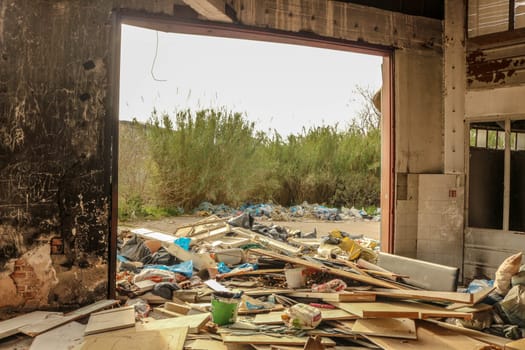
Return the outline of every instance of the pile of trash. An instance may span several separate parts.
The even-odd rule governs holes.
[[[358,348],[388,349],[411,348],[456,349],[510,349],[519,348],[525,323],[524,272],[520,272],[521,254],[509,257],[498,270],[494,281],[474,281],[466,291],[418,288],[412,276],[387,269],[380,262],[379,242],[359,235],[351,235],[337,229],[327,233],[293,231],[281,226],[263,224],[247,213],[227,218],[212,215],[192,224],[181,226],[172,232],[160,232],[144,228],[123,231],[119,233],[116,285],[118,300],[108,300],[68,313],[16,328],[11,334],[21,332],[32,337],[51,337],[54,331],[46,332],[56,326],[56,336],[67,333],[76,349],[126,349],[148,344],[148,348],[191,349],[304,349],[308,350]],[[89,315],[87,325],[68,323]],[[122,306],[111,310],[99,311],[119,302]],[[411,263],[422,266],[426,263],[412,259]],[[440,287],[441,280],[432,285]]]
[[[330,221],[351,220],[362,220],[381,221],[381,213],[380,208],[376,209],[374,213],[367,213],[364,208],[360,209],[343,207],[339,208],[331,208],[324,205],[315,204],[311,204],[304,202],[300,205],[292,206],[288,208],[271,203],[252,204],[248,203],[243,205],[238,208],[233,208],[224,204],[215,205],[208,202],[203,202],[193,211],[195,215],[204,216],[215,215],[221,217],[227,217],[244,213],[250,214],[253,217],[270,219],[274,221],[288,221],[299,218],[306,218]]]

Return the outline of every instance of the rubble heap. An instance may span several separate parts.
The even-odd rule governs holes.
[[[523,287],[518,283],[523,274],[518,271],[522,254],[509,258],[498,271],[495,286],[488,284],[471,293],[452,290],[427,290],[419,288],[415,277],[381,267],[377,241],[357,237],[335,230],[320,238],[316,233],[304,233],[277,226],[256,223],[249,213],[232,218],[208,217],[193,224],[180,227],[171,233],[154,231],[143,228],[120,232],[116,275],[118,300],[105,300],[66,314],[37,311],[0,323],[0,339],[19,333],[34,337],[32,349],[55,339],[67,343],[77,349],[266,349],[270,350],[317,349],[515,349],[523,348],[520,331]],[[500,323],[493,322],[496,309],[506,316]],[[501,331],[498,335],[481,332],[488,329]],[[119,303],[120,307],[104,310]]]

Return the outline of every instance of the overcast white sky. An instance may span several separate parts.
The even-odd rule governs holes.
[[[172,114],[176,110],[189,108],[194,109],[226,106],[229,110],[245,113],[249,120],[255,121],[257,130],[276,129],[282,136],[300,132],[302,128],[325,124],[345,126],[360,107],[353,94],[356,84],[376,90],[381,86],[381,57],[331,50],[292,45],[202,36],[158,32],[158,53],[153,70],[155,78],[163,81],[155,81],[151,73],[157,39],[155,31],[124,25],[122,31],[120,97],[120,119],[146,121],[155,107],[158,111]]]

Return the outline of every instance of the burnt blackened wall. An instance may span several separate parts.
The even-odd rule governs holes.
[[[111,165],[116,155],[112,153],[111,138],[116,117],[112,112],[116,107],[111,98],[112,84],[117,84],[111,65],[115,56],[113,42],[116,26],[113,15],[121,9],[141,14],[196,18],[196,14],[178,0],[0,0],[0,312],[8,307],[64,306],[88,303],[106,296],[108,276],[108,251],[110,231],[111,195]],[[260,1],[256,0],[228,0],[241,25],[313,34],[351,41],[355,43],[380,45],[406,51],[404,57],[409,61],[412,56],[441,55],[441,21],[414,17],[342,2],[319,0]],[[396,119],[402,120],[415,113],[410,108],[396,114]],[[425,91],[408,91],[415,100]]]
[[[30,308],[46,305],[81,304],[105,297],[107,292],[107,264],[111,198],[111,125],[113,118],[109,104],[112,19],[112,10],[121,6],[115,1],[86,1],[0,0],[0,307],[23,307]],[[128,1],[126,7],[168,13],[173,10],[173,1]]]

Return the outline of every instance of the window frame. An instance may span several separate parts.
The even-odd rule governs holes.
[[[511,166],[511,153],[512,149],[511,140],[511,122],[518,120],[525,120],[525,114],[512,114],[510,115],[498,115],[479,117],[467,117],[465,121],[465,167],[466,171],[465,192],[465,228],[473,231],[477,230],[490,231],[520,233],[524,231],[509,230],[510,222],[510,206]],[[472,124],[482,122],[497,122],[504,121],[505,125],[504,136],[504,142],[505,146],[504,151],[504,178],[503,209],[503,218],[502,229],[495,229],[470,226],[469,210],[470,186],[470,149],[471,145],[470,134]],[[486,148],[490,149],[487,143]],[[517,145],[517,140],[514,144]]]

